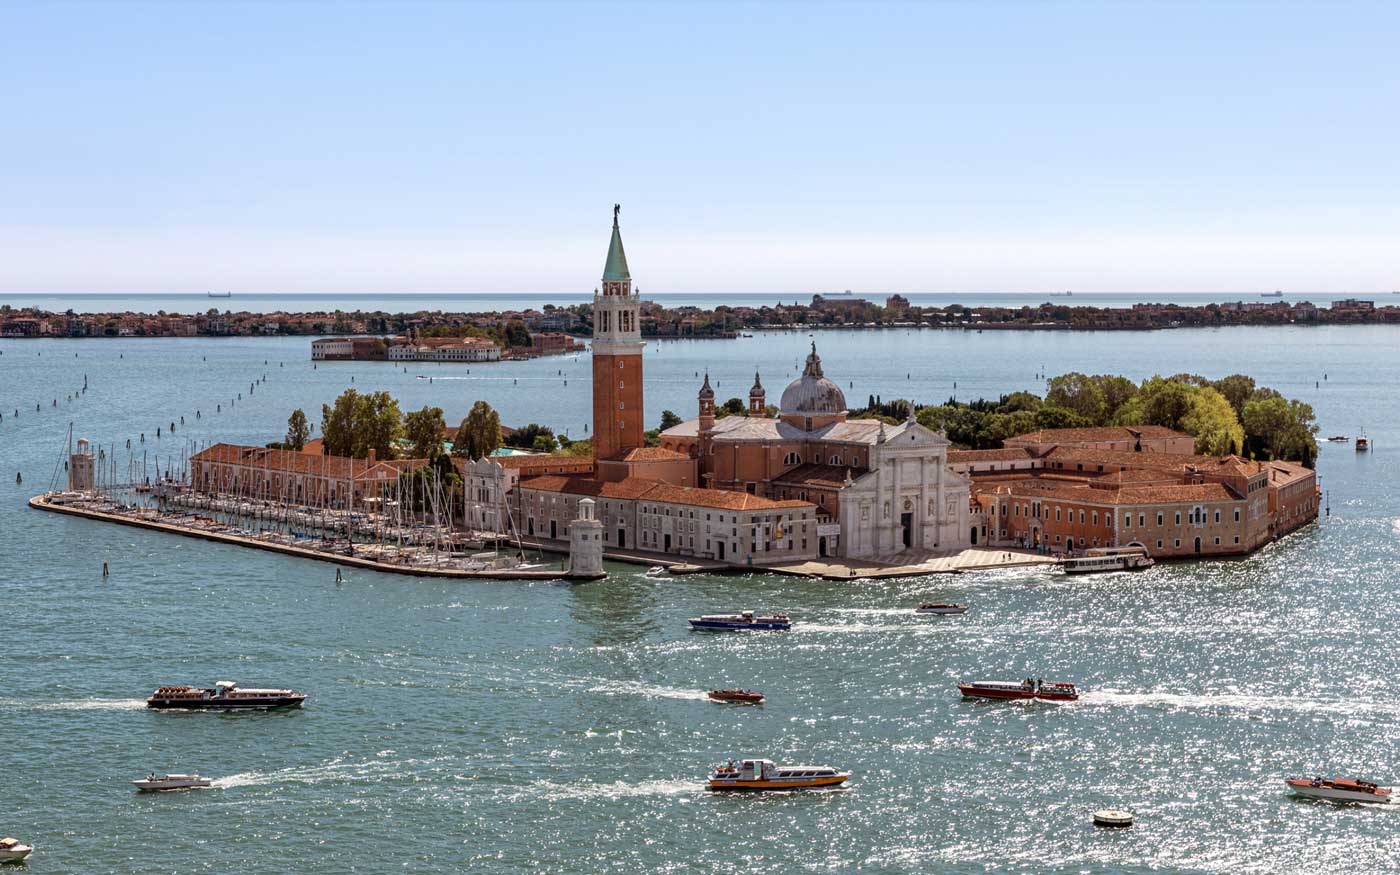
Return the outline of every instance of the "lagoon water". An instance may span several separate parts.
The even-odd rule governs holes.
[[[37,845],[27,871],[48,873],[643,872],[1026,872],[1057,873],[1386,871],[1394,867],[1400,808],[1336,807],[1286,798],[1285,774],[1357,774],[1400,783],[1400,657],[1396,657],[1400,502],[1395,489],[1400,448],[1400,328],[1364,326],[1111,333],[823,332],[816,337],[826,370],[858,407],[870,393],[933,402],[1038,387],[1037,372],[1246,374],[1314,405],[1324,434],[1368,432],[1372,454],[1324,443],[1318,467],[1332,515],[1247,559],[1073,580],[1039,570],[844,584],[753,575],[646,580],[640,568],[616,565],[607,581],[582,585],[437,582],[348,570],[339,586],[332,566],[38,513],[23,505],[54,476],[69,428],[125,455],[125,441],[165,459],[192,441],[264,442],[279,438],[293,406],[314,413],[344,387],[391,390],[406,409],[438,404],[454,419],[483,397],[512,425],[537,420],[582,437],[589,414],[587,357],[475,366],[336,362],[312,368],[307,339],[0,341],[0,616],[0,831]],[[807,350],[808,336],[785,332],[729,341],[650,343],[646,358],[648,419],[667,408],[693,416],[697,372],[709,370],[722,398],[746,393],[756,368],[775,399]],[[141,701],[158,684],[225,680],[293,686],[312,695],[303,711],[266,715],[148,714]],[[710,796],[700,788],[707,768],[740,754],[853,769],[847,790],[739,798]],[[1031,676],[1078,681],[1086,695],[1069,705],[963,702],[956,680]],[[794,632],[749,635],[688,632],[685,619],[703,611],[745,607],[787,609]],[[208,791],[137,797],[126,782],[151,770],[196,771],[219,779]],[[705,702],[702,692],[719,685],[751,685],[771,697],[758,708]],[[1090,811],[1110,804],[1137,812],[1138,826],[1115,834],[1090,827]],[[965,617],[915,617],[909,609],[926,599],[969,602]]]

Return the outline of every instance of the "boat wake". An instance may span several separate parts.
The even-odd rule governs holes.
[[[1155,707],[1200,709],[1223,708],[1246,710],[1275,710],[1353,715],[1370,715],[1382,713],[1400,716],[1400,704],[1359,700],[1328,700],[1236,694],[1194,695],[1157,692],[1135,693],[1107,690],[1082,692],[1081,703],[1128,707]]]
[[[122,699],[118,700],[96,699],[39,703],[10,699],[0,699],[0,707],[11,708],[25,708],[44,711],[113,711],[140,710],[146,708],[146,701],[142,699]]]
[[[807,623],[794,623],[793,631],[804,632],[856,634],[906,632],[915,631],[922,627],[917,624],[904,624],[900,625],[890,624],[855,623],[839,624]]]
[[[243,772],[213,780],[212,786],[221,789],[254,786],[268,786],[288,784],[357,783],[372,783],[419,775],[412,767],[415,761],[383,760],[333,760],[322,765],[291,767],[276,770]]]
[[[527,798],[544,798],[550,801],[581,800],[597,799],[606,800],[640,797],[667,796],[679,796],[704,793],[704,786],[702,782],[695,780],[646,780],[637,782],[618,781],[610,783],[562,783],[551,781],[539,781],[508,795],[509,802],[522,801]]]
[[[637,695],[655,698],[666,698],[688,700],[707,700],[707,691],[667,687],[637,683],[617,682],[607,682],[588,687],[588,692],[612,695]]]

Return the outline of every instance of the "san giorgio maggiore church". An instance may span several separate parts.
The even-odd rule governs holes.
[[[767,393],[758,373],[749,394],[748,414],[716,418],[715,394],[707,376],[698,388],[696,417],[662,432],[660,447],[645,447],[644,381],[639,297],[633,290],[615,208],[612,234],[603,275],[593,306],[593,457],[527,456],[486,458],[466,464],[470,526],[500,531],[512,524],[522,535],[563,540],[583,498],[593,498],[608,550],[643,550],[747,564],[794,562],[821,557],[873,558],[957,550],[971,545],[970,479],[948,468],[948,440],[912,420],[897,425],[849,418],[843,391],[827,377],[814,343],[802,374],[782,391],[776,417],[767,415]]]

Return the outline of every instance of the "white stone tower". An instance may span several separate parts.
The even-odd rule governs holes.
[[[89,441],[84,438],[77,440],[77,450],[70,455],[68,477],[68,491],[89,492],[94,489],[94,458],[89,448]]]
[[[595,579],[605,576],[603,565],[603,524],[595,517],[595,500],[585,497],[579,503],[579,517],[570,523],[570,549],[568,577],[576,579]]]

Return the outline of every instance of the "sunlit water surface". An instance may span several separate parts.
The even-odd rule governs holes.
[[[1247,559],[1072,580],[1041,570],[847,584],[758,576],[645,579],[640,568],[617,565],[604,583],[448,583],[349,571],[338,586],[332,566],[43,514],[23,506],[54,474],[71,420],[77,433],[124,453],[178,455],[187,440],[261,443],[278,438],[293,406],[313,414],[344,387],[391,390],[408,410],[431,402],[455,419],[484,397],[513,425],[536,419],[582,437],[590,414],[586,357],[481,366],[310,365],[306,339],[0,341],[0,612],[0,832],[34,842],[33,872],[795,872],[1170,872],[1385,871],[1395,866],[1400,808],[1338,807],[1287,799],[1282,777],[1317,772],[1400,780],[1400,660],[1396,655],[1400,502],[1394,497],[1400,329],[1363,327],[1106,334],[821,333],[826,371],[859,406],[869,394],[934,401],[1037,387],[1037,371],[1247,373],[1316,407],[1324,433],[1371,434],[1372,454],[1325,444],[1319,466],[1332,516]],[[647,350],[649,420],[666,407],[693,416],[696,373],[708,369],[722,397],[745,393],[757,368],[776,397],[806,350],[807,336],[781,333],[731,341],[652,344]],[[232,716],[147,713],[141,701],[157,684],[225,680],[294,686],[312,697],[300,712]],[[701,788],[708,767],[741,754],[852,769],[848,789],[761,797],[713,797]],[[1086,694],[1075,704],[964,703],[956,680],[1030,676],[1075,680]],[[691,633],[687,616],[741,606],[788,610],[797,622],[791,634]],[[219,779],[211,790],[137,797],[126,782],[153,770],[196,771]],[[1106,804],[1134,810],[1140,823],[1127,833],[1094,830],[1088,815]],[[708,703],[707,688],[748,685],[770,695],[762,707]],[[909,609],[927,598],[970,603],[964,617],[916,617]]]

